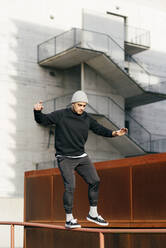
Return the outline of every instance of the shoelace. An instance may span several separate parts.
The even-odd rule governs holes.
[[[100,215],[97,217],[99,220],[103,220],[104,222],[104,220]]]
[[[76,224],[77,223],[77,219],[73,219],[72,218],[71,223]]]

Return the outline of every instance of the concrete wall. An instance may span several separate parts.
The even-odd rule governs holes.
[[[55,70],[55,76],[50,76],[50,69],[45,69],[38,66],[37,61],[37,45],[50,38],[72,27],[82,27],[82,8],[104,13],[109,11],[128,16],[128,24],[143,28],[148,28],[151,32],[151,50],[138,55],[137,59],[141,61],[151,73],[157,74],[158,79],[162,76],[163,82],[166,77],[165,67],[166,62],[165,58],[166,54],[165,42],[166,38],[163,31],[165,27],[165,13],[161,11],[166,7],[164,1],[160,1],[157,7],[154,1],[150,4],[138,1],[133,4],[131,0],[125,1],[96,1],[77,1],[73,0],[69,1],[43,0],[23,0],[8,0],[0,2],[0,47],[1,51],[0,70],[0,107],[1,111],[0,132],[1,141],[0,144],[0,213],[0,220],[23,220],[23,183],[24,171],[36,169],[36,162],[54,160],[53,140],[51,140],[51,145],[48,149],[48,132],[50,131],[39,126],[34,122],[32,110],[34,104],[40,99],[44,101],[67,93],[71,93],[80,88],[80,68],[75,68],[71,70],[61,71]],[[161,134],[165,133],[165,116],[166,103],[162,102],[132,110],[135,117],[152,132],[156,134]],[[101,138],[90,133],[89,139],[86,147],[90,156],[96,161],[103,160],[107,157],[109,159],[119,158],[120,154],[110,146],[109,141]],[[96,77],[95,82],[86,86],[88,91],[98,93],[95,89],[100,89],[102,95],[107,94],[111,95],[120,105],[124,106],[124,100],[119,96],[97,75],[87,67],[87,83]],[[0,229],[0,247],[9,247],[6,229]],[[21,247],[21,235],[16,241],[16,247]],[[150,120],[149,111],[152,115]],[[96,154],[96,150],[101,152]],[[99,86],[102,81],[102,87]]]
[[[107,14],[94,11],[87,10],[83,10],[83,15],[82,28],[86,30],[90,30],[94,32],[92,35],[95,40],[95,41],[92,48],[96,50],[105,52],[107,54],[121,65],[123,65],[124,61],[124,38],[125,34],[124,23],[124,18],[122,17],[110,15]],[[103,34],[105,35],[100,35]]]

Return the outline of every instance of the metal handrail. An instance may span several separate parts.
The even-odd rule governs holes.
[[[124,53],[135,63],[142,69],[147,73],[150,75],[151,74],[147,71],[146,70],[142,65],[138,63],[138,61],[134,59],[131,55],[126,52],[124,48],[120,46],[120,44],[116,41],[109,35],[105,33],[89,30],[77,28],[73,28],[68,31],[66,31],[58,35],[43,42],[38,45],[38,50],[40,46],[46,43],[47,43],[52,40],[59,38],[60,36],[64,36],[64,34],[66,34],[72,31],[76,34],[78,30],[82,32],[87,32],[96,34],[105,36],[107,37],[122,50],[123,50]],[[73,46],[77,45],[77,43],[74,43]],[[56,53],[52,55],[52,56],[56,55]],[[56,45],[56,42],[55,43]]]
[[[96,110],[89,104],[87,105],[97,114],[103,117],[109,121],[109,122],[115,126],[117,130],[121,128],[121,127],[116,125],[116,124],[111,121],[112,120],[108,118],[103,114],[102,114]],[[133,139],[130,135],[126,134],[126,136],[128,136],[130,140],[138,146],[145,152],[147,152],[142,146]]]
[[[164,228],[136,228],[138,229],[130,228],[123,228],[115,229],[111,228],[107,229],[95,228],[80,228],[69,230],[71,229],[67,229],[63,226],[51,224],[32,223],[30,222],[17,222],[11,221],[13,222],[5,221],[0,221],[0,225],[9,225],[11,228],[11,233],[10,231],[11,237],[11,246],[9,247],[14,248],[15,246],[14,242],[15,240],[15,226],[23,226],[24,228],[27,227],[34,227],[45,228],[61,230],[65,230],[73,232],[83,232],[98,233],[99,235],[99,248],[104,248],[104,234],[109,233],[114,233],[118,234],[123,233],[166,233],[166,229]]]
[[[135,63],[150,76],[151,75],[141,64],[128,53],[127,53],[123,47],[113,38],[108,34],[100,32],[89,30],[84,29],[72,28],[77,31],[78,30],[80,30],[84,32],[84,31],[87,32],[94,33],[108,37],[108,39],[109,39],[115,44],[122,50],[123,50],[124,54],[128,55],[126,56],[128,57]]]
[[[105,230],[101,229],[85,228],[78,228],[73,230],[67,229],[63,226],[56,225],[50,224],[33,223],[29,222],[14,222],[4,221],[0,221],[0,225],[10,225],[11,229],[11,246],[9,247],[14,248],[15,246],[14,242],[15,240],[15,226],[32,227],[36,227],[45,228],[61,230],[75,231],[84,232],[95,232],[99,233],[100,248],[104,248],[104,244],[103,231]]]
[[[55,49],[51,49],[51,53],[49,54],[46,53],[45,57],[42,58],[38,60],[38,62],[42,62],[44,60],[52,57],[59,54],[64,51],[68,50],[70,48],[79,47],[88,49],[82,41],[90,43],[88,42],[86,36],[85,41],[83,36],[87,33],[92,34],[92,38],[94,38],[93,35],[96,35],[101,38],[101,37],[105,37],[104,40],[107,44],[106,48],[107,52],[102,49],[94,47],[90,45],[89,49],[97,51],[102,52],[118,65],[123,71],[137,82],[137,84],[141,85],[142,88],[146,90],[150,90],[151,86],[155,86],[154,81],[152,82],[154,76],[147,71],[138,61],[134,59],[131,55],[127,54],[123,47],[114,40],[110,35],[93,31],[83,29],[73,28],[72,29],[61,34],[38,45],[38,54],[41,53],[40,50],[44,45],[44,48],[47,48],[47,43],[49,50],[54,45]],[[127,62],[123,61],[123,64],[117,61],[116,53],[114,57],[109,52],[113,53],[115,48],[116,48],[123,52],[123,56],[125,53],[129,59],[129,61]],[[129,72],[125,71],[126,63],[128,63]],[[137,77],[142,77],[140,76],[144,74],[145,75],[144,79],[140,79]],[[95,47],[96,43],[96,39],[92,39],[93,40],[93,44]],[[115,47],[111,49],[110,47],[111,44]],[[65,41],[65,46],[62,45],[63,41]],[[57,48],[57,43],[60,48],[58,46],[58,51]],[[141,82],[141,80],[145,80],[144,82]],[[59,38],[61,40],[58,42]]]
[[[166,152],[166,138],[161,138],[163,139],[159,139],[151,140],[151,150],[152,152],[156,152],[157,149],[161,151],[159,152]]]
[[[126,30],[126,37],[125,41],[131,43],[144,46],[149,47],[150,47],[150,33],[149,31],[144,29],[131,26],[126,24],[125,26]],[[140,41],[140,36],[141,37],[146,37],[146,42],[143,42],[141,40],[144,40],[145,41],[145,39],[141,39]],[[131,35],[131,33],[133,34],[135,35]],[[136,41],[139,40],[139,42]]]

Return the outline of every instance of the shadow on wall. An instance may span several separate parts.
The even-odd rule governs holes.
[[[2,109],[1,114],[1,140],[0,145],[1,153],[0,157],[1,161],[0,174],[0,197],[22,197],[24,190],[24,171],[35,169],[35,163],[45,157],[43,156],[51,157],[53,153],[53,147],[46,151],[48,143],[48,130],[39,128],[33,118],[33,106],[37,101],[55,97],[56,95],[63,94],[63,88],[61,72],[57,72],[58,74],[56,78],[51,76],[48,69],[44,69],[38,66],[37,61],[37,45],[51,37],[60,33],[63,31],[55,28],[50,28],[20,21],[6,19],[8,20],[3,21],[3,27],[0,32],[3,37],[0,43],[2,50],[3,63],[0,71],[1,85],[1,89],[0,93],[1,97],[1,105]]]

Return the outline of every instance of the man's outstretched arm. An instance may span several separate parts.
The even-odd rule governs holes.
[[[114,131],[111,130],[98,123],[95,119],[91,118],[90,127],[91,130],[96,134],[106,137],[111,137],[122,136],[126,134],[127,134],[128,130],[127,128],[121,128],[120,130]]]
[[[42,101],[40,101],[40,102],[34,105],[34,117],[36,122],[42,125],[46,126],[51,125],[56,123],[55,112],[53,112],[49,114],[44,114],[41,112],[44,107],[43,108]]]

